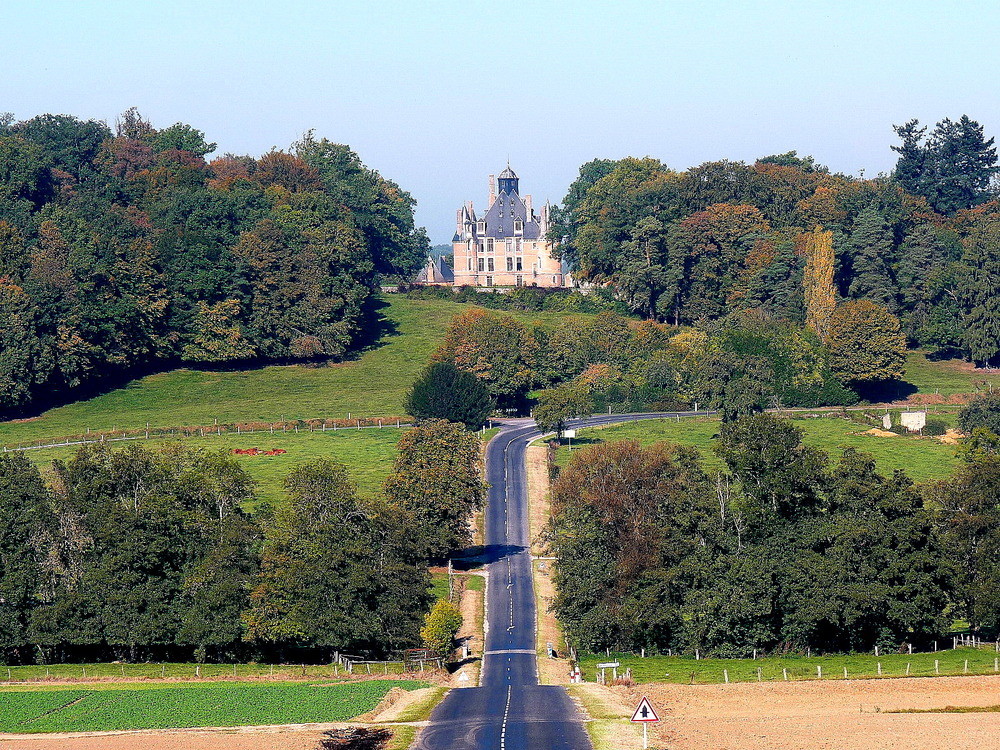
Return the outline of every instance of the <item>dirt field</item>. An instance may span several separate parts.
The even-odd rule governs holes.
[[[113,735],[105,734],[85,736],[63,735],[44,735],[28,738],[16,738],[0,735],[0,749],[5,750],[311,750],[317,747],[323,731],[315,728],[293,730],[289,729],[252,731],[186,731],[125,733]]]
[[[893,714],[893,710],[941,708],[948,706],[988,706],[1000,704],[1000,677],[955,677],[848,681],[842,682],[747,683],[710,686],[650,685],[627,691],[633,701],[642,693],[647,694],[662,718],[657,731],[658,746],[678,750],[890,750],[981,750],[1000,747],[1000,713],[956,714]]]

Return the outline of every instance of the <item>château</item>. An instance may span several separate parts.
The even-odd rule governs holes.
[[[497,177],[490,174],[488,208],[480,218],[469,200],[457,213],[456,233],[453,239],[455,285],[488,287],[511,286],[563,287],[571,285],[571,278],[561,262],[552,255],[553,244],[547,237],[550,227],[551,208],[548,202],[535,214],[530,195],[520,196],[519,178],[508,165]]]

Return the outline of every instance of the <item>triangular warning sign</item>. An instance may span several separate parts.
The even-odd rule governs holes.
[[[635,711],[631,719],[632,722],[658,722],[659,719],[647,698],[644,696]]]

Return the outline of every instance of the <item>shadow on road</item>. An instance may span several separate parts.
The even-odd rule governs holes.
[[[457,555],[452,558],[455,570],[462,571],[473,569],[496,562],[510,556],[516,555],[528,549],[521,545],[477,545],[463,550]]]

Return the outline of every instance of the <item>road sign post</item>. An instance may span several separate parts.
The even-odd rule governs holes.
[[[648,724],[659,721],[658,716],[646,697],[643,696],[631,719],[632,722],[642,723],[643,729],[643,747],[648,749]]]

